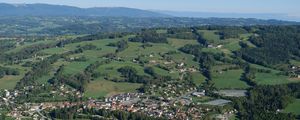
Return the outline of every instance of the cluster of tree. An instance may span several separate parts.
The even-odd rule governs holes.
[[[212,76],[211,78],[211,72],[210,68],[212,67],[209,67],[213,65],[215,60],[214,60],[213,56],[208,53],[202,52],[204,53],[198,54],[197,53],[196,61],[199,62],[201,71],[203,75],[204,76],[209,80],[211,80]]]
[[[192,28],[192,33],[196,35],[198,43],[199,43],[204,46],[207,47],[208,45],[208,43],[206,39],[204,39],[203,35],[201,33],[200,34],[196,28]]]
[[[256,86],[258,84],[254,81],[255,77],[255,71],[251,69],[249,64],[247,64],[244,68],[244,73],[242,74],[240,79],[243,81],[245,81],[248,85],[252,86]]]
[[[144,70],[144,72],[152,76],[155,76],[156,74],[153,68],[154,67],[145,67]]]
[[[235,103],[235,108],[239,111],[238,115],[240,119],[263,119],[282,120],[291,120],[295,119],[295,116],[291,114],[283,113],[277,111],[283,109],[288,105],[288,104],[292,102],[294,98],[300,97],[300,83],[290,83],[292,84],[278,85],[273,85],[255,86],[254,88],[250,89],[249,94],[247,98],[234,99]]]
[[[179,49],[180,50],[183,52],[188,53],[186,54],[191,54],[195,56],[194,60],[199,63],[200,69],[200,70],[202,73],[202,75],[206,77],[206,79],[204,83],[201,87],[202,89],[204,88],[207,92],[208,90],[208,95],[214,95],[214,93],[210,91],[212,91],[216,90],[216,89],[213,82],[212,81],[211,70],[211,66],[214,65],[216,59],[218,60],[222,60],[227,61],[224,59],[224,55],[220,54],[211,54],[204,52],[203,52],[200,50],[204,47],[201,45],[185,45],[185,46]]]
[[[75,51],[69,51],[65,53],[59,55],[57,54],[51,55],[53,56],[48,57],[41,61],[34,63],[25,63],[27,67],[32,67],[32,70],[26,73],[24,77],[17,83],[16,88],[20,88],[32,85],[36,85],[37,84],[35,80],[49,73],[52,67],[52,64],[56,62],[57,60],[61,58],[65,58],[70,55],[73,54],[77,53],[78,50],[73,50]]]
[[[11,68],[0,66],[0,78],[4,77],[6,75],[19,75],[19,73],[20,75],[19,70],[12,68]]]
[[[67,61],[71,61],[84,62],[88,60],[89,59],[84,56],[79,56],[81,57],[76,57],[72,59],[67,59]]]
[[[199,54],[199,50],[200,52],[203,47],[202,45],[196,45],[188,44],[184,46],[179,49],[181,51],[185,53],[192,54],[192,55]]]
[[[82,53],[86,50],[101,50],[101,48],[97,48],[97,46],[91,44],[88,44],[83,46],[80,45],[76,47],[78,48],[73,51],[68,51],[68,54],[77,54]],[[81,59],[84,59],[84,57],[81,57]],[[79,60],[80,62],[80,59],[76,59]],[[64,58],[66,56],[65,54]]]
[[[173,38],[181,39],[192,40],[197,39],[197,36],[191,32],[185,32],[183,33],[169,34],[168,37]]]
[[[290,53],[286,53],[286,51],[278,47],[274,48],[248,48],[242,49],[238,52],[237,56],[239,56],[243,58],[245,60],[251,63],[259,64],[260,65],[272,67],[270,66],[277,64],[281,64],[288,63],[290,55],[288,54]]]
[[[191,32],[191,28],[185,27],[181,28],[168,28],[167,30],[167,34],[174,34],[187,32]]]
[[[98,61],[94,63],[87,66],[84,72],[75,74],[73,75],[69,75],[63,74],[64,70],[64,65],[60,66],[60,67],[55,74],[53,78],[49,80],[49,83],[53,84],[54,86],[58,86],[64,84],[66,84],[82,92],[84,92],[86,86],[90,81],[99,76],[100,75],[96,72],[95,71],[99,66],[107,63],[107,61],[104,61],[100,62]]]
[[[118,69],[118,73],[119,71],[125,79],[124,82],[139,83],[143,83],[145,84],[149,82],[150,78],[146,76],[141,76],[137,74],[137,70],[133,67],[129,66],[124,66],[126,67],[122,67]]]
[[[145,29],[140,32],[142,33],[139,33],[135,36],[137,37],[131,38],[129,38],[129,41],[136,42],[148,43],[146,42],[154,43],[166,43],[168,42],[166,36],[162,34],[157,33],[155,30],[149,29],[145,30],[147,29]]]
[[[52,85],[58,86],[64,84],[66,84],[70,86],[75,89],[80,90],[78,91],[84,92],[86,84],[91,81],[91,76],[88,75],[84,73],[78,73],[73,75],[69,75],[63,74],[64,68],[64,66],[60,66],[60,67],[53,78],[49,80],[49,83],[54,84]]]
[[[69,39],[63,40],[57,43],[56,46],[61,47],[63,47],[68,44],[77,43],[85,41],[91,41],[103,39],[107,39],[122,38],[122,37],[130,34],[131,33],[97,33],[99,34],[94,34],[81,37],[78,37],[74,39]]]
[[[7,51],[16,47],[16,44],[12,41],[14,40],[0,40],[0,52],[4,52]]]
[[[271,66],[277,64],[283,64],[288,63],[289,59],[292,57],[296,56],[300,57],[300,43],[299,41],[300,37],[299,33],[300,27],[298,26],[261,26],[256,33],[256,35],[252,36],[249,40],[258,47],[256,48],[243,48],[238,52],[238,56],[240,56],[244,59],[249,62],[258,64],[266,66]]]
[[[51,102],[57,102],[68,101],[72,101],[73,98],[74,97],[70,94],[66,96],[62,96],[58,93],[50,93],[50,91],[54,91],[58,89],[57,88],[49,85],[47,84],[43,84],[45,85],[41,85],[32,87],[26,87],[26,90],[21,91],[22,93],[23,94],[19,94],[15,99],[16,103],[21,104],[32,102],[34,103]]]
[[[52,64],[58,60],[62,56],[54,54],[56,55],[53,55],[47,58],[42,61],[36,63],[32,65],[32,70],[26,73],[24,77],[17,83],[16,88],[21,88],[26,86],[35,85],[36,83],[36,81],[35,80],[49,73],[52,67],[52,65],[50,64]]]
[[[171,81],[172,79],[172,77],[170,76],[164,76],[156,73],[153,67],[145,67],[144,70],[144,72],[152,76],[152,79],[150,83],[157,84],[157,83],[159,84],[161,82]],[[160,64],[160,66],[161,67],[157,66],[158,67],[162,69],[168,70],[167,68],[163,68]]]
[[[80,46],[82,45],[77,46],[78,49],[87,50],[93,50],[97,49],[97,46],[90,44],[86,44],[88,45]]]
[[[193,39],[197,39],[197,36],[190,31],[192,31],[191,28],[171,28],[167,29],[168,38],[169,37],[174,38],[185,39],[189,39],[189,40]]]
[[[242,48],[248,48],[250,46],[248,44],[243,41],[240,41],[239,44],[241,47]]]
[[[123,51],[129,47],[128,42],[124,40],[122,40],[117,43],[117,48],[116,52],[119,52]]]
[[[247,31],[241,27],[222,27],[220,30],[219,28],[217,33],[220,35],[220,39],[225,40],[223,39],[235,38],[239,38],[240,33],[241,34],[243,34],[247,33]]]
[[[186,54],[191,54],[195,56],[194,60],[198,62],[201,69],[202,73],[207,79],[211,80],[210,66],[214,64],[215,58],[214,60],[214,55],[204,52],[201,51],[201,48],[204,48],[200,45],[185,45],[185,46],[179,49],[180,50],[183,52],[188,53]]]
[[[121,41],[116,42],[118,43],[110,43],[106,46],[117,47],[116,53],[123,51],[129,47],[128,42],[125,40],[121,40]]]
[[[119,71],[125,79],[122,81],[125,82],[139,83],[148,84],[155,84],[172,80],[173,79],[169,76],[165,76],[159,75],[154,72],[154,69],[150,67],[147,67],[143,70],[150,75],[151,75],[151,77],[144,75],[138,75],[138,74],[137,70],[133,67],[129,66],[125,66],[118,69],[118,73]]]
[[[89,65],[84,71],[84,73],[92,77],[93,78],[98,78],[100,75],[101,77],[100,73],[95,71],[97,68],[104,64],[108,64],[110,61],[111,60],[107,60],[100,62],[98,61],[94,63]]]
[[[74,119],[84,119],[103,120],[108,119],[127,120],[165,120],[164,118],[156,117],[151,117],[141,113],[138,113],[123,111],[116,110],[112,111],[113,110],[98,109],[90,108],[92,109],[86,108],[85,108],[81,105],[79,106],[75,106],[68,108],[55,109],[50,112],[49,114],[50,118],[55,119],[69,119],[67,120]],[[82,109],[82,111],[78,112],[79,109]]]
[[[29,58],[33,56],[39,51],[41,50],[50,48],[55,47],[55,44],[50,44],[52,43],[46,44],[45,44],[41,43],[43,44],[38,44],[26,47],[21,50],[17,52],[4,54],[4,55],[0,57],[4,57],[1,59],[4,59],[9,62],[13,62],[17,60],[20,60]]]

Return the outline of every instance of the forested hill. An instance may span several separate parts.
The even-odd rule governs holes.
[[[42,4],[9,4],[1,3],[0,6],[0,16],[116,16],[121,17],[119,16],[126,17],[167,17],[169,16],[164,14],[143,10],[130,8],[118,7],[107,7],[87,8],[81,8],[69,6],[56,5]]]

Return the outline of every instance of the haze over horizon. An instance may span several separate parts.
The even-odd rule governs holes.
[[[253,17],[261,19],[274,19],[289,20],[300,21],[300,8],[297,6],[300,5],[300,0],[288,0],[284,1],[280,0],[263,0],[265,1],[257,0],[202,0],[188,0],[184,1],[180,0],[163,0],[165,1],[157,0],[102,0],[87,0],[83,1],[77,0],[63,0],[65,1],[57,0],[0,0],[0,3],[21,4],[33,4],[38,3],[58,5],[63,5],[74,6],[83,8],[98,7],[125,7],[141,9],[146,10],[159,11],[163,13],[167,13],[172,15],[176,15],[182,17],[237,17]],[[200,13],[216,13],[227,14],[219,16],[219,14],[205,15]],[[170,13],[171,10],[174,13]],[[179,14],[183,12],[185,14]]]

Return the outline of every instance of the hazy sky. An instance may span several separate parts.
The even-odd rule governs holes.
[[[149,10],[161,10],[182,11],[188,11],[211,12],[218,12],[241,13],[282,13],[287,14],[291,16],[295,16],[300,17],[300,0],[0,0],[1,3],[42,3],[55,4],[75,6],[87,8],[88,7],[127,7],[144,9]]]

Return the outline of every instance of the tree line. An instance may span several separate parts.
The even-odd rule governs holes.
[[[20,73],[18,69],[5,67],[1,66],[0,67],[0,78],[2,78],[6,75],[19,75]]]
[[[290,83],[292,84],[276,85],[264,85],[256,86],[250,89],[246,98],[241,98],[231,99],[233,100],[235,104],[235,108],[239,111],[237,116],[241,119],[245,119],[249,120],[258,119],[287,120],[292,120],[296,119],[296,116],[292,114],[280,112],[278,111],[284,109],[287,105],[294,101],[295,98],[299,98],[300,96],[300,83]]]

